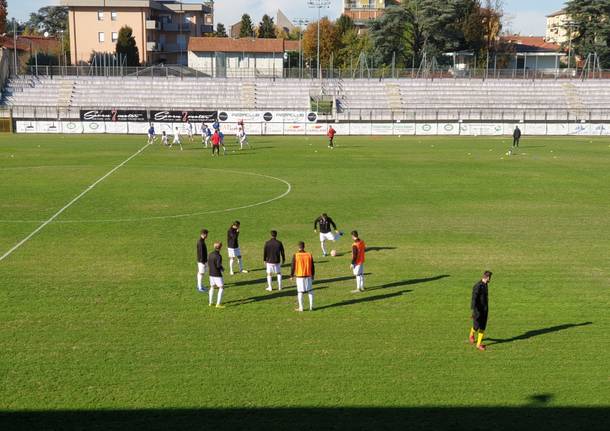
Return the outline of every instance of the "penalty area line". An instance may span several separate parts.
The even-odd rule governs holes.
[[[81,193],[74,198],[62,208],[53,215],[27,236],[5,253],[0,258],[0,263],[17,250],[59,216],[66,210],[97,186],[100,183],[111,175],[135,157],[144,151],[150,144],[146,144],[136,152],[104,175],[89,186]]]

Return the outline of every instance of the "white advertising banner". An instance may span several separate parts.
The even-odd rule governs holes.
[[[394,135],[402,136],[403,135],[409,136],[410,135],[415,135],[416,128],[414,123],[398,123],[398,122],[393,125],[393,131]]]
[[[371,126],[371,131],[372,135],[377,136],[388,135],[392,135],[393,133],[393,124],[391,123],[372,123]]]
[[[548,123],[547,126],[547,135],[554,136],[563,136],[568,135],[569,131],[569,129],[568,124],[564,123]]]
[[[128,132],[128,123],[126,122],[105,122],[105,125],[106,133],[113,134],[127,134]]]
[[[310,122],[312,123],[317,121],[317,113],[305,111],[219,111],[219,121],[223,123],[236,123],[240,121],[254,123],[270,122],[279,123],[305,123]]]
[[[437,126],[439,126],[435,123],[419,123],[417,124],[416,125],[416,135],[437,135]]]
[[[36,122],[34,121],[17,121],[16,124],[16,132],[19,133],[35,133],[37,132],[36,127]]]
[[[437,133],[439,135],[459,135],[460,131],[459,127],[459,123],[440,123],[438,124]]]
[[[503,135],[507,135],[512,136],[513,133],[516,126],[520,126],[519,127],[523,132],[524,126],[524,125],[520,123],[504,123],[503,126]]]
[[[524,130],[521,131],[525,135],[533,135],[531,136],[540,135],[545,135],[547,134],[547,130],[546,123],[526,123],[524,126]]]
[[[333,127],[336,131],[337,136],[349,136],[350,132],[350,124],[348,123],[338,123],[336,124],[332,124]]]
[[[36,129],[37,133],[60,133],[61,131],[61,123],[57,121],[37,121],[36,124]]]
[[[593,124],[591,125],[592,131],[592,135],[601,136],[606,136],[610,135],[610,124]]]
[[[105,133],[105,126],[104,122],[98,122],[88,121],[82,123],[83,125],[83,133],[90,133],[92,134]]]
[[[493,123],[476,123],[464,124],[464,122],[461,126],[461,135],[482,136],[496,136],[503,135],[504,131],[504,127],[503,124]]]
[[[247,134],[251,136],[262,135],[262,131],[263,127],[266,124],[260,123],[247,123],[249,124],[244,124],[244,128]],[[237,134],[237,129],[236,129],[234,134]]]
[[[81,122],[79,121],[63,121],[62,124],[61,129],[62,127],[62,133],[69,134],[82,134],[83,132],[83,126]]]
[[[284,133],[284,125],[280,123],[263,123],[262,126],[262,134],[265,135],[283,135]]]
[[[579,135],[584,136],[591,135],[591,124],[585,123],[569,123],[569,135]]]
[[[306,128],[306,131],[307,135],[326,135],[329,127],[327,124],[320,124],[314,123],[312,124],[305,124]]]
[[[372,127],[370,123],[352,123],[350,126],[350,135],[364,135],[368,136],[371,135],[372,129]]]
[[[140,122],[128,122],[127,125],[129,134],[137,134],[146,135],[150,126],[148,123]],[[160,123],[154,123],[155,133],[160,136],[162,129]]]
[[[306,135],[306,129],[305,124],[293,123],[285,123],[284,126],[284,134],[287,135]]]

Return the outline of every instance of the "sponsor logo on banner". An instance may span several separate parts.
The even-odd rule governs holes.
[[[166,110],[162,111],[150,111],[151,121],[160,122],[171,122],[173,123],[178,122],[183,123],[189,121],[196,123],[203,122],[209,122],[216,121],[218,117],[218,111],[180,111]]]
[[[74,130],[78,127],[77,126],[75,123],[71,122],[69,123],[67,123],[65,127],[69,130]]]
[[[223,122],[234,122],[243,121],[246,123],[266,122],[289,123],[304,123],[308,122],[313,123],[317,121],[318,117],[317,113],[304,111],[221,111],[218,115],[218,119]]]
[[[307,114],[307,117],[308,121],[313,122],[317,121],[317,113],[311,112]]]
[[[96,122],[100,121],[115,122],[123,122],[130,121],[134,122],[139,121],[141,122],[148,121],[148,116],[146,110],[121,110],[114,109],[110,110],[80,110],[80,119],[83,121],[91,121]]]
[[[267,122],[269,122],[273,120],[273,114],[271,112],[267,112],[263,114],[263,119]]]
[[[229,117],[227,113],[225,112],[220,112],[218,115],[218,120],[222,122],[223,122],[227,121]]]
[[[432,130],[432,126],[429,124],[425,124],[422,126],[422,130],[425,132],[430,132]]]
[[[444,130],[448,132],[452,132],[454,129],[454,125],[452,124],[445,124],[444,129]]]

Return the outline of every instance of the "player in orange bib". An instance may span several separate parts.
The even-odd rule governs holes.
[[[351,292],[353,293],[364,292],[364,264],[365,260],[366,244],[359,237],[358,232],[354,230],[351,234],[353,240],[352,251],[352,257],[351,268],[356,279],[356,284],[357,288]]]
[[[309,302],[309,310],[313,311],[313,290],[312,286],[315,273],[315,268],[313,258],[311,253],[305,251],[305,244],[301,241],[298,245],[298,250],[293,257],[291,267],[291,278],[296,278],[296,282],[298,295],[298,307],[296,311],[303,312],[303,297],[306,292],[308,294]]]

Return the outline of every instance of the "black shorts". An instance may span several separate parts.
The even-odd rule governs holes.
[[[485,331],[487,323],[488,318],[488,314],[486,313],[476,313],[476,311],[473,317],[473,328],[478,331],[478,330]]]

